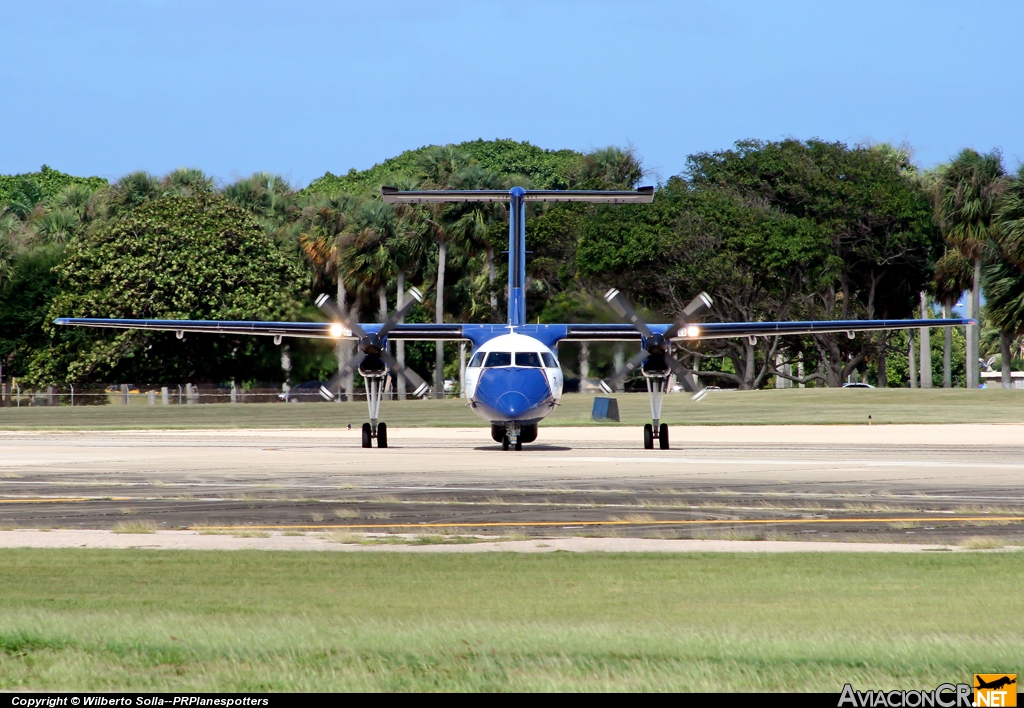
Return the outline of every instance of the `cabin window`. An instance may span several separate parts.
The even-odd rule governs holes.
[[[523,367],[530,367],[539,368],[542,366],[539,354],[532,352],[517,352],[515,355],[516,366]]]
[[[544,363],[545,368],[558,368],[558,364],[556,362],[552,354],[545,352],[540,353]]]
[[[486,353],[478,350],[473,356],[467,367],[479,367],[483,365],[484,358]]]
[[[485,367],[500,367],[511,366],[512,354],[509,352],[490,352],[487,356]]]

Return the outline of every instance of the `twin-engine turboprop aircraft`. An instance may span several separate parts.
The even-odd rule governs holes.
[[[651,203],[655,188],[647,186],[634,191],[533,190],[403,191],[383,186],[382,199],[390,203],[495,202],[510,204],[508,312],[506,324],[405,324],[400,321],[421,295],[415,288],[385,323],[359,325],[325,294],[319,297],[316,304],[332,318],[332,322],[288,322],[106,319],[96,318],[58,318],[55,324],[174,331],[181,337],[188,331],[272,336],[277,344],[284,337],[297,337],[358,340],[358,354],[330,380],[322,393],[334,398],[347,375],[357,370],[365,378],[370,422],[363,424],[362,447],[387,447],[387,425],[378,419],[387,373],[404,376],[413,384],[415,395],[425,395],[430,388],[416,373],[399,363],[388,351],[389,340],[468,340],[473,346],[465,377],[466,395],[472,410],[491,424],[491,436],[505,451],[536,440],[539,422],[552,413],[562,393],[563,379],[555,348],[560,341],[639,341],[641,350],[601,385],[610,392],[613,385],[639,367],[647,383],[653,422],[644,426],[644,448],[651,449],[657,439],[660,449],[669,449],[668,425],[660,422],[662,400],[673,374],[696,401],[704,395],[693,376],[671,353],[672,342],[715,338],[771,336],[844,332],[852,338],[857,331],[969,325],[975,321],[966,319],[920,320],[865,320],[781,322],[698,322],[713,303],[707,293],[700,293],[673,324],[645,324],[617,289],[608,290],[604,298],[629,324],[528,324],[525,319],[525,230],[527,202]]]

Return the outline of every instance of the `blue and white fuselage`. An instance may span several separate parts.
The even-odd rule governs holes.
[[[486,342],[474,351],[465,372],[465,394],[473,411],[482,418],[494,425],[506,426],[511,423],[521,426],[534,425],[552,413],[562,393],[563,376],[554,351],[534,337],[512,333],[498,336]]]

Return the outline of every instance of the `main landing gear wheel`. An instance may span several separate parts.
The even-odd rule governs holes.
[[[502,451],[508,451],[510,447],[510,443],[509,436],[505,435],[502,440]]]
[[[645,424],[643,433],[644,437],[644,449],[653,449],[653,426],[650,424]]]
[[[372,448],[372,436],[371,425],[368,423],[364,423],[362,426],[362,448]]]
[[[668,425],[663,423],[659,426],[659,443],[660,449],[665,450],[669,449],[669,438]]]
[[[379,422],[377,428],[377,444],[378,448],[388,448],[387,435],[387,427],[385,423]]]

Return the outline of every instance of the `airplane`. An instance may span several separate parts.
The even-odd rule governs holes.
[[[422,396],[430,391],[425,381],[388,352],[389,340],[470,341],[472,349],[465,375],[465,393],[471,410],[490,424],[492,439],[508,451],[536,441],[540,422],[556,409],[564,384],[556,350],[559,342],[623,341],[640,343],[640,351],[601,384],[605,392],[638,368],[645,379],[650,401],[652,422],[643,426],[644,449],[669,449],[669,427],[661,421],[662,402],[673,374],[695,401],[707,392],[671,353],[673,342],[736,337],[748,338],[845,332],[851,339],[859,331],[976,325],[971,319],[806,321],[784,322],[699,322],[699,318],[711,308],[712,300],[706,292],[698,294],[674,323],[646,324],[622,294],[612,287],[604,298],[628,323],[616,324],[533,324],[526,322],[526,206],[538,202],[578,202],[611,204],[652,203],[655,187],[641,187],[634,191],[538,190],[515,187],[509,190],[402,190],[384,186],[381,197],[387,203],[503,202],[509,205],[509,272],[507,321],[503,324],[442,323],[438,324],[409,324],[400,321],[422,295],[415,287],[383,324],[358,324],[326,294],[319,297],[315,303],[331,318],[331,322],[296,322],[57,318],[56,325],[175,331],[180,340],[185,332],[247,334],[273,337],[276,345],[285,337],[295,337],[357,340],[358,352],[323,388],[324,398],[337,396],[344,379],[356,370],[365,378],[370,421],[362,426],[362,447],[387,448],[387,424],[379,419],[387,374],[405,377],[414,386],[414,395]]]

